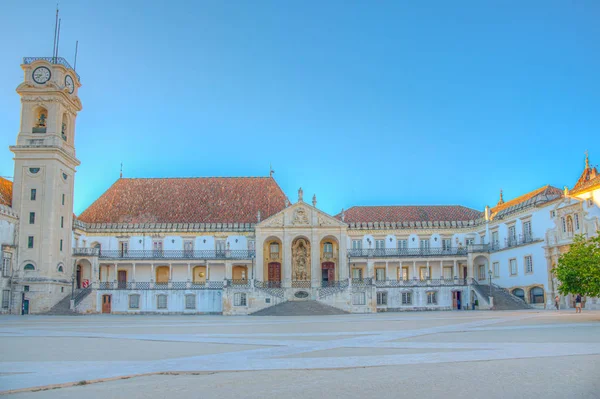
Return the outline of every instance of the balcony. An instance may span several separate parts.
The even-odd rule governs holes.
[[[469,251],[467,247],[458,247],[456,248],[400,248],[378,249],[352,249],[348,251],[348,257],[353,258],[367,257],[371,258],[408,257],[421,257],[434,256],[438,257],[443,256],[466,256]]]
[[[195,260],[223,260],[227,259],[240,260],[253,259],[255,256],[255,250],[130,250],[126,251],[120,250],[99,250],[99,259],[122,260],[139,260],[170,259]]]
[[[73,248],[72,251],[72,255],[75,256],[99,256],[100,249],[98,248],[80,247],[82,248]]]
[[[491,243],[489,251],[492,252],[504,250],[512,248],[526,245],[537,242],[544,241],[540,238],[536,238],[529,234],[524,235],[520,235],[515,237],[509,237],[505,239],[503,245],[499,241]]]

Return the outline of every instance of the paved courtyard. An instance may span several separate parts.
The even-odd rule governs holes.
[[[56,398],[138,398],[155,397],[202,398],[280,398],[385,396],[390,397],[457,397],[467,395],[472,398],[538,397],[551,398],[600,398],[600,310],[576,314],[571,311],[543,311],[507,312],[434,312],[298,317],[145,316],[102,315],[73,317],[26,316],[0,316],[0,392],[14,391],[9,397]]]

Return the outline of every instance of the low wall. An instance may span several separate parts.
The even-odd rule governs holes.
[[[116,314],[221,314],[223,310],[222,290],[116,290],[98,290],[96,293],[96,312],[102,313],[102,295],[111,295],[111,313]],[[129,308],[129,296],[135,294],[139,295],[139,308]],[[186,309],[186,295],[195,295],[195,309]],[[166,309],[158,309],[158,295],[167,295],[167,305]]]

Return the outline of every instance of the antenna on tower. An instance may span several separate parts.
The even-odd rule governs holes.
[[[58,17],[59,13],[58,4],[57,2],[56,14],[55,25],[55,29],[53,47],[53,51],[52,56],[54,59],[56,52],[56,47],[57,43],[56,43],[58,27]]]
[[[61,19],[59,17],[58,24],[58,32],[56,42],[56,53],[55,58],[58,58],[59,48],[60,30],[61,23]]]
[[[75,53],[74,60],[74,65],[73,70],[76,71],[77,58],[78,48],[78,41],[76,41]]]

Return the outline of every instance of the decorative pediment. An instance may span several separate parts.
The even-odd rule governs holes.
[[[304,207],[297,207],[293,212],[293,216],[291,220],[291,224],[295,226],[302,225],[310,225],[309,210]]]
[[[280,212],[266,219],[257,225],[257,227],[269,228],[278,227],[332,227],[346,226],[346,224],[323,212],[303,202],[299,202],[286,208]]]
[[[284,215],[283,213],[279,213],[269,218],[262,223],[261,224],[262,227],[283,227],[284,223]]]

